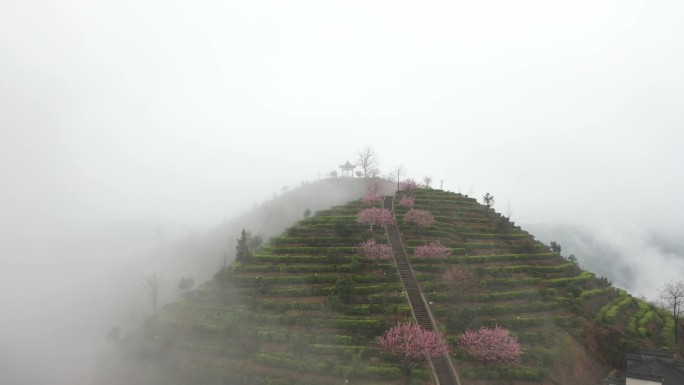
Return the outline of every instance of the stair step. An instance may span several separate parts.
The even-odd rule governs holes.
[[[417,322],[421,327],[427,330],[433,330],[433,328],[429,309],[426,305],[421,294],[421,289],[415,280],[411,266],[403,248],[400,234],[396,225],[387,225],[386,230],[389,243],[393,250],[395,263],[399,272],[403,285]],[[447,357],[439,357],[432,360],[437,379],[440,385],[453,385],[457,383],[451,372],[450,368],[446,362]],[[383,207],[393,212],[393,201],[394,197],[388,195],[383,202]]]

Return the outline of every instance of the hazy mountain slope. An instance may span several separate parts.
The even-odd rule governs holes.
[[[198,284],[210,277],[222,263],[224,250],[231,259],[234,252],[235,240],[243,226],[255,233],[267,236],[279,232],[301,218],[305,209],[316,210],[358,198],[366,194],[368,180],[340,178],[321,180],[301,185],[243,213],[207,232],[186,225],[150,220],[131,220],[98,227],[68,239],[42,239],[29,242],[11,242],[0,245],[3,261],[0,277],[3,289],[0,298],[3,308],[0,336],[0,384],[27,385],[42,383],[77,385],[90,383],[95,357],[106,342],[105,335],[115,325],[125,333],[150,315],[152,308],[142,280],[147,275],[157,271],[162,279],[159,296],[160,304],[176,299],[179,293],[177,285],[181,277],[193,277]]]
[[[357,255],[356,244],[371,237],[385,243],[384,231],[356,224],[356,215],[365,207],[359,200],[327,210],[301,221],[270,241],[247,262],[236,264],[168,306],[135,333],[115,343],[101,365],[97,384],[117,383],[124,377],[127,384],[336,384],[350,379],[363,384],[404,382],[398,370],[380,357],[375,338],[397,321],[411,317],[393,262],[374,263]],[[400,192],[399,196],[410,194],[416,198],[416,208],[432,211],[437,222],[424,228],[401,221],[408,209],[396,203],[395,210],[409,255],[417,246],[435,241],[452,248],[453,256],[439,260],[412,259],[412,264],[440,328],[455,348],[453,357],[457,369],[468,384],[523,384],[550,381],[557,384],[596,383],[621,360],[623,352],[638,347],[670,347],[671,324],[663,313],[574,265],[492,210],[461,194],[426,189]],[[522,364],[513,368],[489,368],[474,361],[456,346],[458,334],[468,327],[501,325],[510,329],[526,348]],[[429,373],[424,369],[414,372],[413,383],[431,383]]]
[[[164,254],[166,259],[173,259],[177,267],[173,269],[175,276],[192,275],[201,280],[208,279],[223,263],[224,256],[228,257],[228,263],[234,258],[236,241],[242,229],[246,229],[254,235],[259,235],[265,239],[283,232],[286,228],[302,218],[305,210],[310,210],[312,215],[317,211],[357,199],[367,194],[369,190],[378,188],[383,192],[391,191],[392,183],[380,179],[336,178],[319,180],[311,183],[302,184],[227,221],[205,234],[193,234],[178,244],[162,250],[159,254]]]

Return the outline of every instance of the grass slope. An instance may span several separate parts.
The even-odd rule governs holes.
[[[405,380],[397,369],[381,357],[375,339],[396,322],[411,319],[411,313],[393,262],[374,263],[357,255],[356,244],[371,237],[386,243],[385,231],[356,224],[356,216],[365,206],[360,200],[318,212],[269,240],[249,261],[218,272],[215,279],[186,294],[152,318],[137,333],[116,344],[113,355],[130,358],[100,371],[99,383],[108,384],[127,377],[127,383],[152,384],[322,384],[401,384]],[[672,331],[666,315],[569,262],[494,211],[462,195],[435,190],[423,189],[398,192],[416,196],[416,208],[430,210],[437,222],[427,228],[408,225],[400,221],[408,209],[396,203],[395,211],[409,256],[415,247],[433,241],[452,247],[453,255],[445,260],[410,259],[441,331],[455,347],[458,334],[467,328],[501,325],[511,329],[526,349],[521,366],[513,368],[492,368],[479,365],[456,347],[452,357],[466,384],[497,384],[504,380],[512,384],[543,383],[567,384],[597,382],[612,365],[620,364],[622,352],[639,346],[666,347]],[[432,384],[427,368],[417,368],[410,380],[416,384]]]

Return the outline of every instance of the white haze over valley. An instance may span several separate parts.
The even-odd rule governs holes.
[[[111,326],[129,330],[145,318],[149,309],[142,281],[152,271],[165,276],[163,301],[173,300],[181,275],[204,281],[221,263],[224,249],[231,253],[240,226],[272,236],[307,208],[316,210],[359,193],[355,191],[316,190],[317,198],[291,196],[286,208],[268,211],[268,203],[294,192],[302,183],[317,181],[348,160],[354,164],[356,150],[370,145],[379,156],[381,175],[402,164],[410,177],[432,176],[434,186],[480,198],[489,191],[496,198],[495,208],[545,242],[559,241],[564,255],[575,254],[581,267],[609,278],[617,286],[655,301],[660,284],[684,278],[684,153],[681,149],[684,136],[684,3],[677,1],[481,1],[375,2],[321,1],[7,1],[0,2],[0,384],[89,384],[94,363]],[[259,220],[241,216],[261,207]]]

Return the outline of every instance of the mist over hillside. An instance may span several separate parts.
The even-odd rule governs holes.
[[[659,288],[666,282],[673,280],[681,280],[684,269],[684,242],[681,237],[651,228],[626,225],[621,226],[553,224],[527,224],[523,226],[545,243],[556,241],[562,246],[563,256],[575,255],[582,268],[608,278],[616,286],[627,290],[634,295],[643,296],[652,301],[657,300]]]
[[[151,314],[151,306],[142,281],[147,274],[157,273],[161,276],[160,303],[173,300],[178,293],[177,284],[182,277],[193,277],[198,284],[211,276],[223,262],[224,252],[230,261],[234,255],[235,240],[242,228],[266,238],[282,231],[295,221],[302,218],[305,209],[314,211],[359,198],[368,192],[368,180],[340,178],[313,182],[292,189],[207,231],[180,224],[136,220],[109,224],[72,238],[38,243],[4,243],[1,247],[4,268],[0,272],[0,302],[4,305],[0,328],[0,384],[29,385],[45,383],[71,385],[90,384],[95,357],[106,341],[105,336],[112,327],[119,327],[123,333],[136,326]]]
[[[190,235],[169,248],[161,248],[158,259],[160,263],[164,262],[170,266],[171,275],[191,275],[202,280],[209,278],[223,263],[225,256],[229,262],[234,258],[235,245],[242,228],[266,240],[272,236],[279,234],[296,221],[304,218],[304,210],[310,210],[312,215],[316,211],[357,199],[367,194],[371,183],[378,183],[383,193],[391,192],[392,184],[381,179],[373,180],[353,178],[338,178],[336,179],[326,179],[310,183],[305,183],[238,215],[209,231]]]
[[[153,273],[162,277],[161,302],[175,299],[182,276],[201,283],[232,255],[241,228],[266,239],[311,212],[351,200],[367,192],[361,179],[323,180],[347,160],[358,164],[359,148],[372,147],[379,175],[433,179],[433,186],[479,199],[487,192],[496,196],[495,208],[545,242],[559,241],[565,256],[575,253],[582,267],[607,277],[618,286],[653,300],[661,283],[684,276],[684,178],[678,177],[684,158],[684,70],[683,1],[604,1],[378,2],[314,1],[202,2],[182,1],[0,1],[0,374],[0,385],[88,384],[93,358],[111,327],[131,330],[151,314],[143,278]]]

